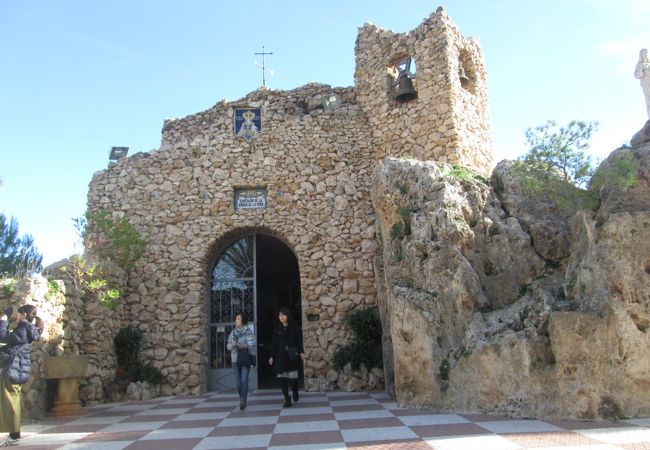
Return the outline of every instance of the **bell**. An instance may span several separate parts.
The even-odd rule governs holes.
[[[459,76],[461,83],[461,85],[465,85],[466,83],[470,82],[470,79],[466,76],[464,68],[461,65],[459,71]]]
[[[406,76],[402,76],[399,80],[397,86],[395,97],[397,101],[403,102],[415,99],[417,98],[417,93],[414,89],[412,79]]]

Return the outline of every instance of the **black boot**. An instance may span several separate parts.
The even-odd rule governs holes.
[[[298,402],[299,398],[298,387],[298,381],[297,379],[295,380],[291,380],[292,392],[293,396],[293,400],[294,402]]]
[[[288,392],[288,380],[286,379],[282,379],[281,384],[282,382],[281,387],[284,398],[284,402],[283,407],[291,407],[291,399]]]

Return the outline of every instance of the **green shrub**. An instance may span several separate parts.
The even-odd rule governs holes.
[[[391,238],[394,239],[399,238],[404,236],[404,224],[401,222],[399,222],[394,224],[391,228]]]
[[[138,328],[133,325],[129,325],[119,330],[114,339],[118,370],[116,372],[118,378],[124,378],[130,382],[146,381],[152,384],[161,384],[163,381],[163,376],[160,370],[149,363],[145,365],[140,359],[140,351],[143,334]]]
[[[411,214],[415,211],[410,207],[400,207],[399,213],[401,221],[394,224],[391,228],[390,236],[392,240],[406,236],[410,235],[412,233],[411,224]]]
[[[333,355],[333,365],[336,370],[342,370],[345,365],[350,363],[352,370],[359,370],[362,364],[368,369],[376,367],[383,368],[382,344],[381,340],[382,332],[378,309],[373,307],[351,312],[347,317],[346,321],[353,333],[353,339],[346,345],[338,348]]]
[[[135,365],[139,360],[139,355],[142,337],[142,333],[138,328],[133,325],[129,325],[119,330],[114,339],[115,348],[118,366],[127,369]]]
[[[409,218],[413,211],[410,207],[401,207],[399,213],[402,218]]]
[[[48,289],[45,295],[44,294],[45,299],[50,300],[54,297],[54,295],[60,292],[61,291],[58,282],[54,281],[48,281]]]
[[[18,279],[14,278],[4,278],[4,277],[0,279],[1,292],[3,297],[11,297],[15,293],[16,287],[18,283]]]
[[[347,317],[347,323],[351,329],[356,339],[367,342],[377,341],[381,342],[381,324],[378,309],[376,308],[366,308],[351,312]]]
[[[163,381],[163,376],[161,371],[156,367],[150,364],[148,364],[143,366],[143,374],[144,380],[151,384],[161,384]]]
[[[476,173],[469,169],[458,165],[453,165],[447,174],[461,181],[473,182],[482,184],[487,186],[488,182],[484,177],[477,173]]]
[[[90,249],[94,255],[114,262],[127,272],[135,268],[135,263],[142,255],[147,244],[147,240],[140,236],[139,232],[125,217],[119,218],[112,217],[109,211],[101,210],[93,212],[86,212],[85,216],[74,220],[75,226],[86,249]]]

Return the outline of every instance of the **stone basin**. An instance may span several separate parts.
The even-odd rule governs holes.
[[[49,379],[58,379],[58,384],[56,398],[50,414],[54,416],[71,416],[83,414],[83,410],[78,399],[79,379],[84,377],[89,357],[86,355],[65,355],[67,356],[50,357],[46,357],[44,361],[44,378]]]
[[[45,374],[44,378],[49,379],[78,378],[84,377],[89,357],[86,355],[66,355],[64,356],[46,357],[44,361],[44,370]]]

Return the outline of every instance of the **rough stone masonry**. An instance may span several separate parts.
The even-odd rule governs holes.
[[[146,355],[164,372],[166,383],[162,390],[179,394],[198,394],[208,387],[210,335],[210,272],[224,249],[241,237],[256,233],[272,236],[288,246],[297,259],[300,284],[300,312],[306,352],[304,371],[306,389],[351,389],[382,386],[382,371],[351,374],[333,370],[332,353],[351,337],[344,321],[347,312],[377,304],[376,280],[373,265],[379,249],[370,189],[378,161],[389,156],[439,161],[464,166],[487,175],[492,162],[485,70],[479,43],[463,36],[441,7],[413,31],[401,35],[367,24],[360,29],[356,45],[355,87],[340,88],[314,83],[289,91],[258,89],[237,102],[220,102],[208,110],[180,119],[164,121],[161,149],[136,154],[93,176],[88,195],[88,211],[108,210],[117,217],[126,217],[149,242],[144,255],[129,276],[124,321],[137,321],[145,331]],[[409,102],[396,102],[393,85],[397,74],[395,65],[406,57],[416,60],[417,72],[413,82],[418,98]],[[250,142],[234,134],[233,121],[237,108],[260,109],[262,132]],[[235,209],[233,198],[237,189],[262,189],[267,195],[266,208]],[[327,106],[324,99],[336,98],[336,106]],[[461,67],[467,78],[460,79]]]

